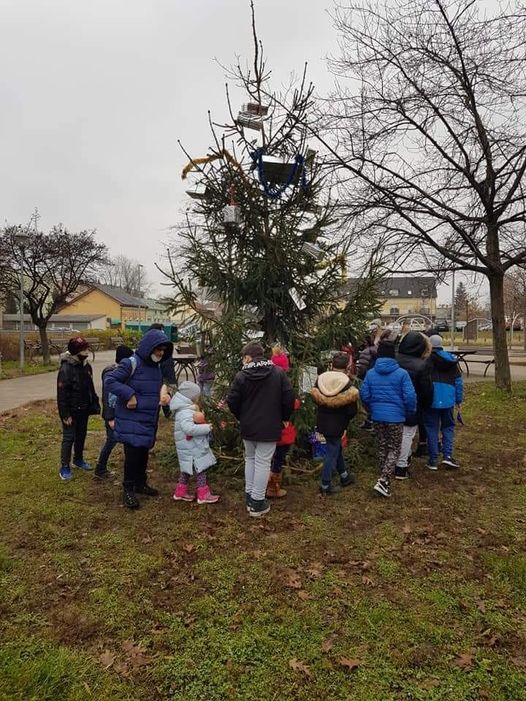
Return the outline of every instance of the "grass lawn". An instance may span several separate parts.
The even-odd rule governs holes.
[[[19,361],[2,361],[1,365],[0,380],[9,379],[22,376],[33,375],[57,371],[59,365],[58,361],[45,365],[41,362],[35,361],[26,361],[24,367],[23,371],[20,370]]]
[[[146,500],[136,514],[122,509],[118,484],[96,484],[88,474],[76,472],[72,483],[60,483],[57,472],[61,429],[51,403],[0,418],[0,701],[139,701],[221,701],[231,699],[253,701],[466,701],[518,701],[526,699],[526,387],[521,384],[511,398],[499,394],[487,384],[470,385],[464,415],[466,426],[458,432],[460,472],[425,472],[422,461],[414,460],[412,480],[395,484],[392,500],[374,498],[371,488],[375,479],[370,436],[361,436],[365,458],[357,470],[357,484],[327,501],[318,496],[314,477],[294,477],[287,499],[277,503],[266,520],[250,520],[245,513],[240,475],[212,476],[224,498],[218,506],[174,503],[171,499],[175,458],[171,443],[171,423],[161,418],[161,433],[152,462],[151,482],[162,490],[161,498]],[[91,421],[87,456],[93,460],[103,437],[101,420]],[[120,477],[119,454],[114,459]]]

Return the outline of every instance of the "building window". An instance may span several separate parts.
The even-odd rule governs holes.
[[[413,295],[412,294],[412,290],[407,290],[408,297],[409,296]]]
[[[397,307],[391,307],[390,310],[390,315],[393,316],[398,316],[399,314],[399,308]]]
[[[397,297],[399,294],[399,290],[397,289],[393,289],[389,290],[389,295],[395,297]]]

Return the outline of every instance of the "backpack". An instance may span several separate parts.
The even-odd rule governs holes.
[[[130,374],[128,378],[129,380],[133,376],[137,368],[138,364],[138,357],[134,354],[127,359],[130,361],[131,366],[131,370]],[[117,395],[112,393],[108,393],[108,406],[113,409],[114,409],[117,403]]]

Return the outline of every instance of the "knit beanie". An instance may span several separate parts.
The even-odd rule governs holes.
[[[86,350],[89,346],[89,342],[84,338],[79,336],[80,337],[76,337],[69,339],[67,349],[70,355],[76,355],[81,352]]]
[[[125,345],[120,345],[116,348],[115,361],[116,363],[120,363],[121,359],[122,360],[126,358],[132,357],[134,350]]]
[[[384,340],[379,343],[377,353],[377,357],[379,358],[383,357],[388,358],[395,358],[395,345],[392,341]]]
[[[200,387],[196,384],[190,381],[185,381],[180,384],[178,388],[178,392],[188,399],[194,401],[198,399],[201,393]]]
[[[289,362],[287,356],[283,353],[278,354],[274,354],[271,358],[272,363],[277,366],[282,368],[285,372],[289,372]]]
[[[431,344],[434,349],[442,349],[443,347],[443,340],[441,336],[437,334],[433,334],[435,335],[430,336],[430,340]]]

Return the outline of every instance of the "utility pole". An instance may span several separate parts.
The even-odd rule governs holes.
[[[138,269],[138,291],[139,309],[138,307],[139,315],[139,331],[140,333],[142,329],[141,318],[141,291],[142,273],[143,265],[139,263],[137,267]]]
[[[456,322],[455,315],[455,270],[453,270],[452,275],[452,284],[451,307],[451,350],[454,350],[455,344],[455,337],[454,339]]]

